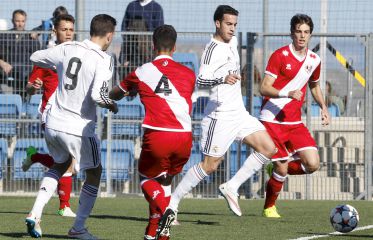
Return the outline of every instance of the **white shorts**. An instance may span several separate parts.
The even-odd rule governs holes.
[[[258,131],[265,130],[265,128],[259,120],[251,115],[245,111],[233,120],[215,119],[208,117],[203,118],[201,124],[202,132],[201,143],[201,147],[203,154],[210,156],[216,157],[220,157],[224,155],[234,140],[242,141],[245,137],[253,133]]]
[[[76,160],[76,164],[74,166],[76,171],[88,169],[95,168],[99,166],[101,162],[100,153],[100,145],[99,141],[96,136],[89,137],[85,136],[78,136],[58,131],[46,127],[45,133],[45,137],[46,141],[50,154],[53,158],[56,163],[63,163],[67,161],[70,155]]]

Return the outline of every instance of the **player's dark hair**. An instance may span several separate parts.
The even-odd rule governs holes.
[[[72,15],[66,14],[62,14],[64,15],[60,15],[55,18],[53,22],[54,27],[57,28],[59,25],[61,21],[63,21],[72,22],[74,25],[75,21],[75,19]]]
[[[63,15],[69,14],[68,13],[67,9],[63,6],[59,6],[54,10],[53,15],[53,20],[55,20],[58,16]]]
[[[16,9],[18,10],[14,10],[12,14],[12,21],[14,19],[16,14],[20,14],[26,17],[27,17],[27,14],[24,10],[20,9]]]
[[[213,19],[214,19],[214,22],[218,20],[218,21],[222,21],[224,16],[224,14],[235,15],[233,16],[238,16],[239,12],[235,9],[232,7],[228,5],[219,5],[215,11]]]
[[[94,36],[103,37],[108,33],[114,32],[115,31],[115,27],[117,23],[115,19],[109,15],[105,14],[98,14],[100,15],[96,15],[91,21],[90,28],[90,36]]]
[[[153,33],[153,40],[154,48],[158,51],[171,51],[174,47],[176,42],[177,36],[177,35],[176,31],[172,25],[163,25],[156,28]]]
[[[292,35],[294,33],[296,29],[296,25],[301,24],[307,24],[310,28],[310,33],[314,32],[313,31],[314,25],[312,19],[312,18],[305,14],[297,14],[293,16],[290,22],[290,30]]]

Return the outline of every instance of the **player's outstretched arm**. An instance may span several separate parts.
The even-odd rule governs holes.
[[[319,105],[321,109],[321,113],[322,123],[324,125],[329,125],[330,121],[330,117],[327,106],[326,106],[323,94],[320,87],[319,82],[310,82],[309,85],[312,95],[317,104]]]

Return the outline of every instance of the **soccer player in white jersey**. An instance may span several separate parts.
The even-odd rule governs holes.
[[[254,152],[249,157],[233,178],[219,186],[220,191],[227,201],[230,208],[238,216],[242,215],[238,202],[238,188],[267,162],[276,151],[275,146],[263,125],[246,111],[242,98],[240,76],[240,62],[237,47],[237,40],[234,34],[237,23],[238,11],[227,5],[219,5],[215,11],[214,20],[216,31],[210,42],[206,46],[201,59],[201,65],[197,81],[198,86],[210,88],[209,100],[205,110],[205,115],[201,123],[202,129],[201,148],[204,155],[203,161],[189,169],[171,196],[171,201],[160,223],[158,230],[168,229],[176,213],[181,198],[207,176],[217,170],[226,152],[234,140],[238,140],[254,148]]]
[[[320,67],[320,57],[315,53],[308,49],[308,45],[313,29],[313,24],[312,20],[309,16],[302,14],[297,14],[291,19],[290,27],[292,43],[276,50],[271,56],[266,67],[265,76],[261,84],[260,91],[264,98],[260,118],[276,145],[278,151],[272,158],[274,169],[270,179],[267,184],[266,193],[266,198],[263,212],[263,216],[267,217],[276,218],[280,217],[275,206],[275,202],[280,192],[287,175],[310,174],[319,169],[319,157],[315,141],[301,120],[301,109],[306,93],[307,85],[309,85],[313,98],[317,102],[321,109],[322,124],[328,125],[330,120],[328,110],[321,90],[319,85]],[[288,162],[290,155],[294,161]]]
[[[85,222],[90,214],[96,200],[102,168],[100,157],[100,144],[95,134],[96,114],[96,105],[106,108],[115,113],[118,111],[117,106],[108,96],[108,84],[112,77],[113,67],[112,58],[105,52],[111,43],[113,38],[116,22],[114,18],[105,14],[101,14],[94,17],[91,22],[90,31],[91,38],[80,42],[67,42],[50,49],[35,52],[30,58],[35,65],[57,69],[59,84],[53,97],[54,102],[47,114],[45,137],[49,151],[55,162],[45,175],[42,181],[34,206],[26,219],[27,231],[32,237],[39,238],[42,234],[40,226],[40,220],[44,206],[52,196],[56,189],[58,181],[70,165],[73,157],[76,161],[75,169],[86,170],[86,179],[81,190],[76,218],[73,226],[68,233],[68,237],[79,239],[97,239],[85,229]]]
[[[184,165],[189,159],[192,145],[191,118],[192,101],[191,97],[194,89],[196,76],[193,71],[172,59],[172,55],[176,48],[175,44],[177,36],[175,29],[169,25],[162,25],[155,29],[153,35],[153,44],[157,57],[152,61],[141,66],[124,78],[120,85],[113,88],[109,94],[110,98],[117,100],[122,98],[130,92],[137,92],[145,108],[145,116],[142,125],[144,129],[142,148],[139,161],[139,171],[142,190],[146,199],[149,203],[149,222],[145,232],[144,240],[155,239],[159,220],[169,203],[171,192],[171,182],[174,176],[181,172]],[[169,232],[165,232],[156,237],[163,240],[169,239]]]

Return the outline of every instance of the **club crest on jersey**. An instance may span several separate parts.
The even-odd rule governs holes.
[[[290,53],[286,50],[283,50],[282,53],[284,56],[288,56],[289,54]]]
[[[291,70],[291,64],[286,64],[286,68],[287,70]]]
[[[168,61],[166,60],[162,62],[162,66],[167,66],[168,65]]]
[[[306,65],[305,70],[306,68],[306,72],[310,74],[311,73],[313,68],[312,65]]]

